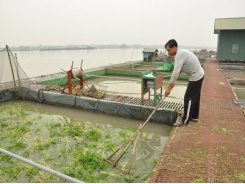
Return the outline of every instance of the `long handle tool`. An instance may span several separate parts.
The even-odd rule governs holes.
[[[138,140],[140,136],[140,132],[149,121],[156,111],[160,106],[163,102],[165,100],[166,96],[163,97],[163,98],[154,109],[153,111],[147,119],[143,124],[140,124],[139,128],[120,146],[107,158],[105,159],[103,159],[113,167],[117,169],[126,175],[130,173],[131,168],[133,161],[135,153]],[[117,164],[119,161],[121,159],[128,149],[133,142],[134,142],[134,145],[132,153],[130,158],[129,165],[127,171],[123,170],[123,169],[118,167]],[[121,150],[124,146],[126,146],[115,162],[113,164],[110,160],[115,154]],[[127,143],[127,147],[126,145]]]

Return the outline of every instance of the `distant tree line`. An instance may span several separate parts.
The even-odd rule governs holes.
[[[17,46],[10,46],[8,45],[12,51],[25,51],[44,50],[72,50],[99,49],[114,49],[112,48],[119,49],[140,48],[153,48],[164,49],[164,45],[149,45],[135,44],[129,45],[122,43],[124,44],[103,44],[79,45],[41,45],[41,44],[37,46],[30,45],[24,46],[25,45]],[[187,49],[194,49],[198,50],[200,49],[215,50],[217,49],[213,47],[197,46],[190,46],[180,45],[179,47]],[[0,47],[0,50],[4,49],[4,47]]]

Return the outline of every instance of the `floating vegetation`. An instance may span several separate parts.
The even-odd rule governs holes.
[[[112,127],[111,125],[99,124],[95,122],[83,122],[75,121],[66,116],[41,114],[37,110],[29,109],[25,102],[6,103],[0,105],[0,136],[1,148],[28,159],[36,162],[44,166],[80,180],[84,182],[109,183],[145,182],[154,167],[155,161],[160,155],[161,151],[152,145],[152,135],[144,132],[142,137],[139,141],[134,162],[130,174],[126,176],[119,171],[113,168],[103,160],[109,155],[114,152],[117,147],[137,130],[127,127],[121,129]],[[49,183],[53,182],[58,183],[67,181],[28,165],[6,155],[0,153],[0,160],[1,164],[0,173],[0,182],[7,183],[22,183],[33,182]],[[124,157],[118,164],[121,168],[126,168],[130,157],[131,152],[129,148],[129,154]],[[111,124],[115,124],[114,120]]]

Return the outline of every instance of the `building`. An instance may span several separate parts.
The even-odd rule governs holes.
[[[143,55],[143,61],[151,61],[149,62],[153,61],[153,63],[158,56],[158,49],[154,48],[144,48]]]
[[[218,34],[217,53],[216,57],[219,61],[222,60],[235,62],[234,61],[240,62],[238,61],[245,61],[245,17],[238,17],[236,18],[221,18],[215,19],[214,30],[214,34]]]

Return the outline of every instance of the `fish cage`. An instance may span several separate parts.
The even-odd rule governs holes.
[[[0,96],[0,100],[3,101],[16,98],[17,99],[28,100],[48,104],[67,107],[77,108],[91,111],[105,114],[135,119],[144,120],[151,114],[156,104],[156,99],[144,99],[136,97],[130,96],[109,94],[106,92],[108,87],[100,84],[83,82],[85,85],[78,87],[71,79],[70,83],[76,92],[73,94],[62,93],[62,82],[65,86],[67,83],[67,75],[64,73],[59,73],[48,76],[35,79],[36,80],[29,79],[18,63],[16,58],[11,52],[8,47],[0,52],[0,61],[2,66],[0,76],[0,89],[5,90]],[[183,112],[183,103],[179,103],[164,101],[154,115],[151,120],[160,123],[172,126],[181,110]],[[97,73],[94,71],[86,74],[99,75],[104,74],[100,69]],[[42,84],[46,81],[46,85]]]

